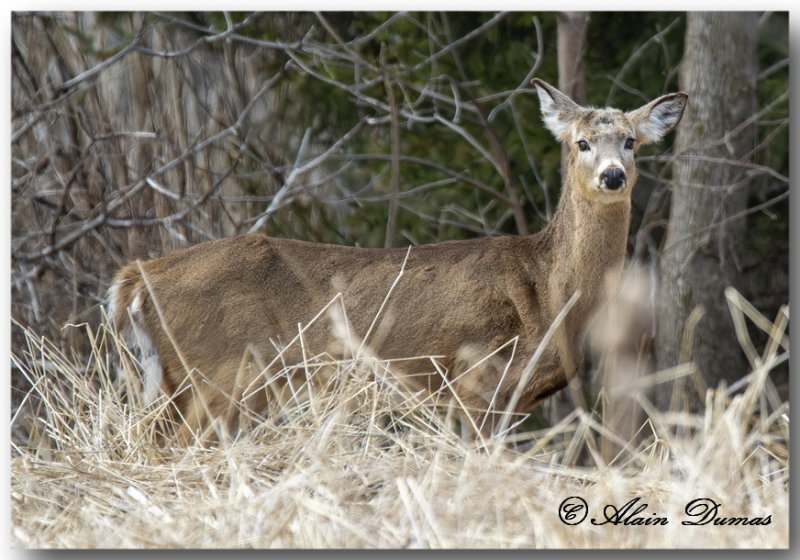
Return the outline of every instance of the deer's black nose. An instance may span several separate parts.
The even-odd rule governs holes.
[[[611,190],[616,190],[622,187],[625,182],[625,174],[623,169],[614,167],[613,168],[609,168],[602,172],[601,179],[602,184],[607,188]]]

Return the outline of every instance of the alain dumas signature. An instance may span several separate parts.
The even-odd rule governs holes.
[[[696,498],[687,503],[684,509],[684,514],[681,520],[681,525],[691,526],[714,525],[722,526],[729,525],[770,525],[772,521],[771,514],[754,517],[734,516],[723,514],[722,505],[709,498]],[[604,506],[600,512],[590,519],[592,525],[621,525],[630,526],[653,525],[666,525],[670,524],[670,519],[655,512],[648,512],[649,504],[643,501],[638,496],[619,506],[608,504]],[[589,504],[579,496],[571,496],[561,502],[558,513],[562,523],[569,525],[577,525],[583,522],[589,515]]]

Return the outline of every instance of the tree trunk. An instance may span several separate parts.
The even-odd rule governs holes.
[[[583,61],[587,43],[587,35],[589,19],[589,12],[558,12],[557,17],[557,51],[558,73],[558,88],[577,103],[582,105],[586,103],[586,85]],[[545,410],[551,424],[554,425],[569,413],[573,411],[576,405],[586,406],[574,382],[570,390],[560,392],[548,399]],[[561,150],[561,173],[562,181],[567,175],[567,167],[568,147],[562,143]]]
[[[559,89],[579,104],[583,105],[586,101],[586,87],[583,60],[586,48],[589,12],[558,12],[557,46],[558,52],[558,71]]]
[[[731,382],[748,373],[744,355],[738,345],[724,294],[725,287],[738,285],[740,274],[737,253],[745,233],[745,219],[736,215],[746,209],[748,180],[744,167],[722,163],[718,160],[746,161],[755,144],[755,126],[746,122],[756,111],[755,89],[757,70],[757,14],[737,12],[688,12],[683,62],[679,71],[680,88],[690,94],[687,108],[676,135],[671,207],[665,242],[660,256],[661,286],[656,353],[659,368],[664,369],[691,360],[699,370],[686,392],[667,386],[657,386],[656,403],[663,408],[682,403],[695,411],[703,404],[705,387],[714,387],[721,381]]]
[[[583,60],[586,49],[589,18],[589,12],[559,12],[557,16],[557,39],[558,77],[559,89],[580,105],[584,105],[586,101],[586,85]],[[566,146],[562,145],[561,169],[563,178],[566,174],[566,160],[568,151]]]

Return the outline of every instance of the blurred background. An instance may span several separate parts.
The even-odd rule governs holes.
[[[346,13],[15,13],[11,21],[12,163],[12,352],[24,345],[23,325],[76,353],[89,351],[84,332],[68,325],[101,322],[100,306],[116,269],[131,259],[146,259],[208,240],[255,230],[274,236],[367,247],[404,246],[475,236],[536,233],[552,217],[560,192],[562,150],[543,125],[531,77],[543,78],[584,104],[634,109],[665,92],[689,92],[689,105],[677,132],[638,153],[640,179],[634,191],[628,254],[652,283],[646,297],[650,315],[637,327],[632,344],[645,370],[654,371],[690,361],[696,365],[694,408],[702,401],[702,387],[735,382],[758,365],[760,350],[768,339],[759,317],[771,323],[788,301],[789,85],[788,13],[672,13],[668,12],[536,13]],[[788,364],[771,374],[783,398],[788,398]],[[589,360],[582,375],[589,381],[598,365]],[[665,389],[655,402],[669,406],[672,393]],[[24,390],[24,381],[12,371],[12,386]]]

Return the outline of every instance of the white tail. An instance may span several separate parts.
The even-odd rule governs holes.
[[[552,86],[536,79],[544,123],[569,149],[569,164],[556,214],[545,229],[533,235],[482,238],[395,249],[367,249],[319,244],[250,234],[204,243],[151,261],[131,263],[119,271],[110,290],[110,317],[142,356],[145,398],[154,398],[160,390],[173,398],[173,410],[184,423],[184,436],[208,424],[210,417],[223,417],[234,429],[238,421],[231,400],[255,412],[263,410],[270,396],[266,388],[245,392],[246,387],[261,387],[275,372],[274,358],[283,349],[277,364],[303,361],[299,344],[283,348],[298,334],[298,324],[307,325],[339,292],[352,333],[365,340],[377,356],[388,359],[436,355],[437,369],[429,358],[397,361],[396,370],[410,388],[423,391],[453,390],[471,418],[486,434],[500,425],[497,410],[523,412],[564,386],[582,361],[581,347],[589,320],[602,301],[606,274],[619,272],[623,263],[629,225],[630,195],[636,179],[634,153],[640,145],[660,139],[679,122],[688,97],[683,93],[665,95],[634,111],[581,107]],[[302,332],[305,354],[336,352],[333,320],[325,314]],[[524,369],[558,314],[576,294],[580,294],[546,345],[540,348],[533,368]],[[403,276],[393,285],[402,266]]]

